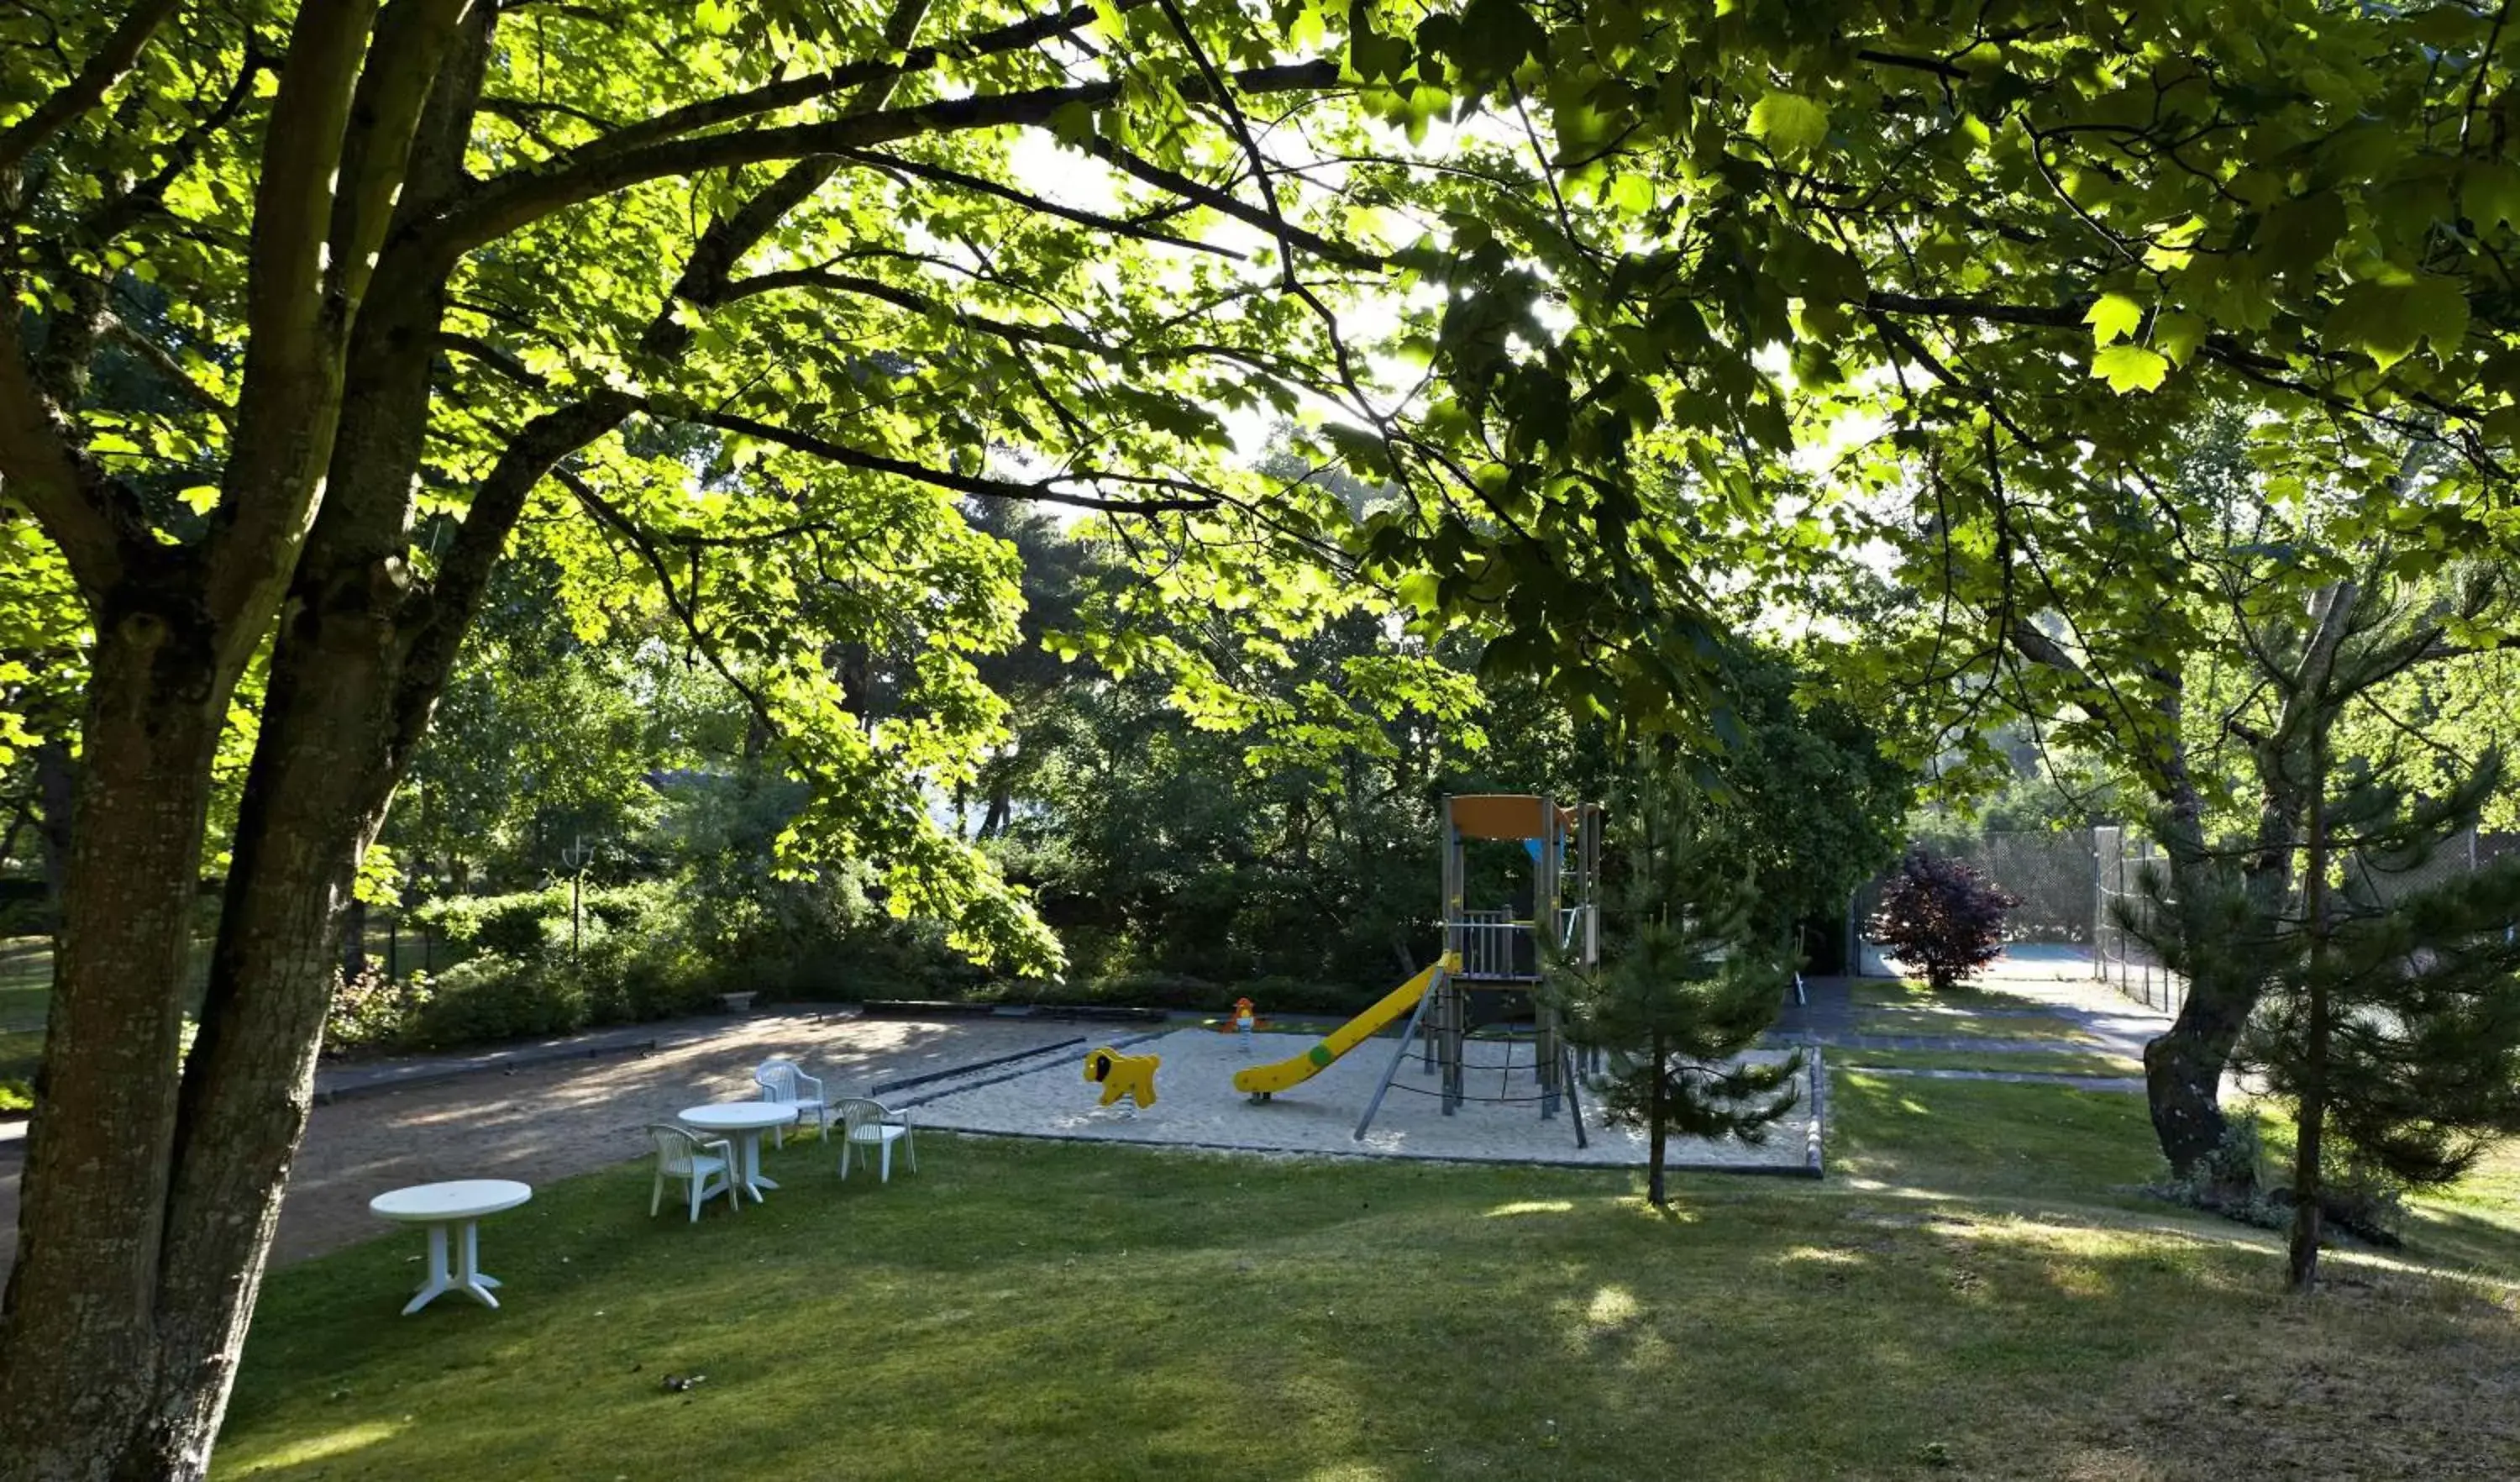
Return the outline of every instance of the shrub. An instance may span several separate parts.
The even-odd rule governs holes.
[[[414,1048],[432,1049],[569,1032],[584,1027],[592,1018],[586,994],[576,974],[562,966],[522,962],[494,952],[486,952],[446,970],[433,982],[430,1000],[419,1008],[411,1021],[408,1040]]]
[[[326,1048],[343,1051],[389,1049],[404,1042],[432,995],[429,979],[421,973],[399,983],[373,968],[338,984],[327,1014]]]
[[[455,944],[521,960],[541,957],[551,939],[553,924],[568,918],[569,898],[564,887],[498,896],[453,896],[428,903],[411,913],[414,919],[434,928]]]
[[[2270,1187],[2263,1177],[2271,1161],[2288,1166],[2288,1154],[2273,1158],[2266,1147],[2259,1119],[2244,1115],[2231,1119],[2217,1149],[2183,1175],[2166,1174],[2146,1188],[2154,1195],[2247,1225],[2268,1230],[2287,1230],[2293,1222],[2294,1191],[2288,1185]],[[2378,1246],[2393,1247],[2403,1242],[2406,1186],[2333,1133],[2323,1142],[2318,1194],[2325,1224]]]
[[[1881,904],[1870,922],[1870,932],[1899,962],[1924,971],[1933,990],[1948,990],[1974,974],[2001,952],[2004,915],[2019,900],[1959,861],[1912,848],[1903,858],[1884,888]]]

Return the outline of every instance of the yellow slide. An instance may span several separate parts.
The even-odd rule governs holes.
[[[1283,1060],[1242,1070],[1234,1077],[1236,1090],[1263,1097],[1295,1086],[1319,1073],[1384,1026],[1412,1011],[1425,993],[1436,974],[1452,965],[1448,957],[1431,966],[1303,1053]]]

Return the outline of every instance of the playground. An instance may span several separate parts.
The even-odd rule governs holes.
[[[977,1133],[1247,1151],[1579,1166],[1639,1166],[1646,1159],[1645,1140],[1641,1128],[1598,1125],[1583,1100],[1544,1120],[1531,1038],[1476,1038],[1465,1046],[1465,1101],[1448,1115],[1438,1085],[1418,1052],[1408,1053],[1368,1131],[1358,1139],[1357,1122],[1402,1042],[1389,1034],[1370,1039],[1295,1088],[1259,1102],[1231,1085],[1236,1074],[1304,1054],[1317,1040],[1303,1035],[1256,1033],[1247,1048],[1236,1034],[1187,1027],[1115,1048],[1159,1058],[1156,1103],[1142,1110],[1126,1100],[1105,1106],[1078,1075],[1076,1054],[1061,1051],[912,1100],[922,1125]],[[1675,1138],[1667,1166],[1709,1171],[1817,1174],[1825,1098],[1816,1095],[1824,1078],[1815,1059],[1808,1066],[1804,1106],[1760,1145]],[[1585,1117],[1585,1142],[1576,1142],[1576,1114]],[[1782,1051],[1754,1053],[1761,1059],[1781,1060]]]
[[[1095,1050],[1082,1077],[1106,1089],[1089,1104],[1058,1064],[996,1074],[920,1097],[928,1123],[961,1131],[1287,1153],[1334,1153],[1462,1161],[1634,1166],[1649,1160],[1645,1128],[1588,1125],[1584,1104],[1587,1057],[1570,1043],[1542,982],[1550,959],[1583,973],[1601,961],[1602,807],[1528,794],[1448,794],[1440,809],[1443,953],[1431,965],[1319,1039],[1251,1032],[1241,1004],[1231,1039],[1193,1029]],[[1683,1138],[1665,1151],[1666,1168],[1821,1175],[1826,1083],[1815,1053],[1804,1065],[1801,1103],[1792,1118],[1756,1142]],[[1473,882],[1522,893],[1523,908],[1479,909],[1470,905]],[[1752,1051],[1745,1058],[1782,1064],[1789,1051]]]

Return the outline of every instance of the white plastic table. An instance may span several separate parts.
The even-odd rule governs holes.
[[[490,1309],[500,1305],[489,1291],[501,1283],[479,1271],[477,1257],[477,1219],[526,1203],[533,1191],[527,1184],[504,1180],[468,1180],[408,1187],[373,1197],[370,1211],[382,1218],[402,1223],[428,1225],[428,1279],[402,1311],[407,1317],[449,1290],[463,1290]],[[449,1228],[461,1225],[460,1270],[449,1273]]]
[[[763,1198],[762,1190],[780,1187],[760,1173],[758,1145],[762,1132],[793,1124],[799,1117],[798,1104],[790,1101],[743,1100],[691,1107],[678,1112],[678,1120],[695,1130],[731,1135],[737,1145],[740,1168],[737,1177],[742,1187],[759,1203]]]

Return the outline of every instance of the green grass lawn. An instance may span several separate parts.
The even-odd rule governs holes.
[[[451,1298],[407,1321],[392,1315],[418,1275],[411,1232],[278,1272],[266,1287],[218,1457],[221,1476],[307,1478],[1506,1478],[2115,1477],[2520,1473],[2520,1428],[2488,1401],[2520,1368],[2512,1293],[2340,1258],[2336,1286],[2310,1304],[2282,1299],[2272,1238],[2145,1202],[2130,1190],[2155,1163],[2139,1099],[2042,1088],[1839,1075],[1829,1182],[1681,1177],[1671,1216],[1647,1210],[1628,1174],[1244,1159],[1096,1146],[929,1137],[919,1175],[840,1186],[810,1144],[770,1156],[784,1189],[742,1215],[647,1219],[648,1174],[636,1165],[554,1186],[484,1228],[484,1265],[507,1282],[496,1314]],[[668,1373],[707,1379],[668,1394]]]
[[[1996,989],[1964,984],[1943,992],[1935,992],[1921,980],[1883,978],[1861,978],[1849,983],[1850,1002],[1858,1009],[1936,1008],[1965,1010],[2034,1010],[2047,1008],[2041,1001]]]
[[[51,942],[45,937],[0,938],[0,1026],[41,1020],[52,980]]]
[[[1977,1070],[2108,1076],[2135,1076],[2143,1073],[2140,1060],[2103,1053],[2066,1050],[2010,1052],[1973,1051],[1839,1050],[1831,1052],[1832,1062],[1890,1068]]]
[[[1919,1011],[1883,1009],[1861,1011],[1853,1016],[1848,1027],[1858,1034],[1966,1037],[2001,1040],[2050,1040],[2062,1043],[2087,1042],[2091,1038],[2078,1022],[2059,1016]]]

